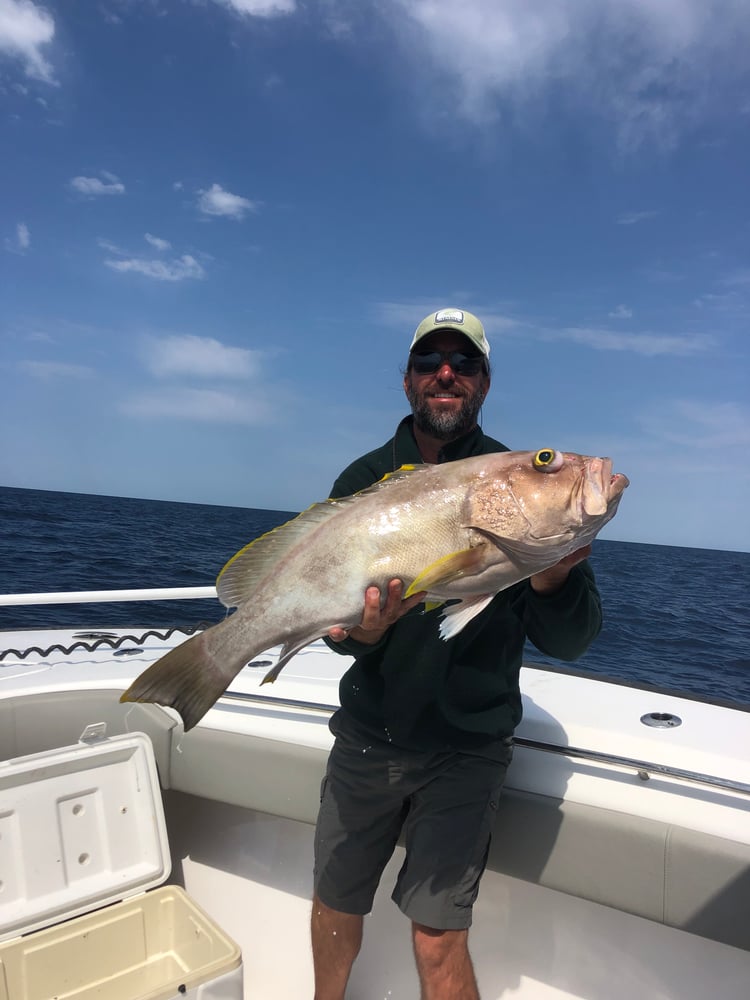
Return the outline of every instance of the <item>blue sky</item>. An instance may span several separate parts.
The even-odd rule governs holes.
[[[485,429],[516,449],[548,447],[610,456],[632,484],[604,538],[750,550],[748,331],[750,312],[750,2],[746,0],[363,0],[117,0],[50,2],[0,0],[0,366],[0,483],[15,486],[292,510],[324,497],[342,466],[388,438],[406,409],[400,373],[413,329],[426,312],[449,305],[471,309],[484,320],[492,346],[493,386],[482,417]]]

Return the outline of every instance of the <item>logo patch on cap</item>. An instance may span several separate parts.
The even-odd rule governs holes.
[[[463,324],[464,320],[464,313],[460,310],[444,310],[436,313],[435,316],[435,323],[441,323],[446,322]]]

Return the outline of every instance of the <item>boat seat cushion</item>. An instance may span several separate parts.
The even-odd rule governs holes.
[[[629,912],[750,951],[750,845],[668,823],[542,795],[507,789],[501,799],[488,865],[497,871]]]

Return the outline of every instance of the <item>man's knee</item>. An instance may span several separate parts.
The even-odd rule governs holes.
[[[468,930],[452,930],[435,928],[414,922],[412,926],[412,933],[415,953],[429,963],[439,964],[448,958],[468,954]]]

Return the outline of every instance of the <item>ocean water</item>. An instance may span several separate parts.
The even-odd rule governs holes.
[[[295,512],[131,499],[0,487],[0,593],[13,593],[212,585],[224,562],[249,541],[294,516]],[[750,707],[750,553],[596,540],[591,560],[603,599],[605,620],[602,632],[589,651],[573,665],[582,671]],[[0,629],[72,626],[105,628],[110,626],[161,627],[219,621],[226,613],[217,600],[198,601],[21,607],[0,607]],[[529,645],[528,661],[558,664]]]

